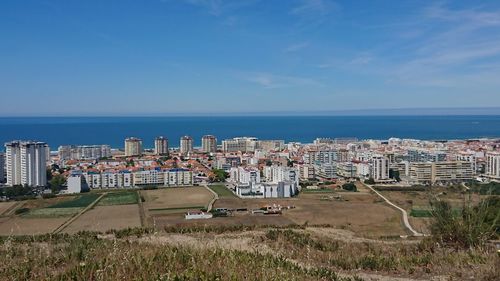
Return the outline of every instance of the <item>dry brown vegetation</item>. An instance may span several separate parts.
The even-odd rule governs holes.
[[[46,280],[204,280],[465,280],[498,280],[500,259],[492,248],[486,248],[480,251],[470,251],[444,248],[425,240],[380,241],[357,237],[350,231],[322,227],[246,228],[220,226],[212,229],[195,228],[189,233],[152,232],[146,229],[138,229],[102,235],[86,232],[71,236],[62,235],[4,238],[0,243],[0,278],[8,280]]]
[[[129,227],[137,227],[141,226],[139,214],[139,208],[137,204],[133,205],[122,205],[100,206],[96,206],[83,214],[65,228],[63,232],[74,233],[85,230],[90,231],[107,231],[113,229],[121,229]]]

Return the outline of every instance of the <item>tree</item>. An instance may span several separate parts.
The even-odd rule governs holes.
[[[349,191],[357,192],[357,188],[355,184],[350,182],[348,183],[346,183],[342,185],[342,189]]]
[[[55,194],[59,192],[66,183],[66,180],[64,176],[60,174],[53,176],[51,180],[49,182],[51,189],[52,193]]]
[[[218,182],[223,182],[228,178],[229,174],[223,170],[221,169],[212,169],[212,171],[214,174],[215,175],[213,179],[211,180]]]
[[[375,180],[371,177],[363,182],[366,184],[371,184],[369,185],[375,184]]]
[[[394,179],[399,182],[401,181],[400,174],[399,170],[390,169],[389,172],[389,178]]]

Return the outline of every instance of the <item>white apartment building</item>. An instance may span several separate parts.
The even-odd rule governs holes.
[[[113,171],[97,172],[85,172],[83,175],[89,188],[94,189],[119,188],[127,188],[145,186],[189,186],[194,184],[194,177],[193,172],[187,169],[175,169],[165,170],[154,169],[150,170],[131,172],[127,170],[117,172]]]
[[[357,176],[356,170],[356,166],[351,162],[339,162],[337,165],[337,175],[346,178],[353,178]]]
[[[316,177],[322,180],[332,180],[337,178],[337,166],[334,162],[333,164],[328,163],[324,163],[324,164],[315,165]]]
[[[229,181],[235,183],[245,184],[256,183],[261,183],[260,172],[257,168],[245,167],[233,167],[232,169],[231,167],[229,174],[230,174]]]
[[[472,166],[473,172],[475,175],[477,172],[477,160],[476,153],[474,152],[459,152],[456,156],[455,160],[457,161],[470,162]]]
[[[288,198],[293,196],[297,194],[299,190],[298,188],[298,184],[291,182],[281,182],[277,183],[254,183],[246,185],[237,185],[235,191],[236,195],[242,198]]]
[[[47,182],[47,177],[46,173],[49,147],[46,143],[29,141],[14,141],[5,144],[6,151],[7,185],[11,186],[18,185],[26,185],[34,187],[41,186],[46,186]]]
[[[310,164],[299,164],[301,165],[297,165],[299,173],[300,179],[303,180],[311,180],[315,179],[316,175],[315,166]]]
[[[4,183],[5,179],[5,155],[4,153],[0,153],[0,183]]]
[[[389,179],[389,160],[387,157],[380,155],[374,155],[371,160],[372,170],[371,177],[376,181],[384,181]]]
[[[187,169],[175,168],[177,169],[171,169],[164,172],[164,185],[167,186],[188,186],[193,185],[194,181],[194,177],[193,172]]]
[[[133,183],[132,179],[132,175],[129,171],[125,170],[126,171],[112,172],[107,171],[102,173],[96,172],[84,172],[83,175],[89,188],[93,189],[114,188],[128,188],[132,187]]]
[[[202,138],[202,152],[209,153],[213,153],[217,152],[217,140],[215,136],[211,135],[204,135]]]
[[[371,165],[365,162],[352,162],[355,164],[356,168],[356,173],[357,177],[362,178],[368,178],[371,174]]]
[[[142,155],[143,151],[142,140],[138,138],[132,137],[125,139],[125,156],[138,156]]]
[[[444,161],[440,162],[416,162],[410,164],[410,176],[411,180],[417,183],[429,184],[440,183],[447,183],[467,181],[473,179],[472,165],[470,162],[452,161]]]
[[[299,173],[297,169],[298,168],[284,166],[272,165],[273,166],[268,166],[264,167],[263,173],[267,183],[276,183],[284,181],[291,182],[293,182],[297,184],[299,183]]]
[[[135,186],[139,186],[158,185],[164,183],[164,172],[158,169],[158,170],[153,169],[153,170],[138,171],[133,173],[133,185]]]
[[[499,181],[500,181],[500,151],[492,151],[494,152],[490,152],[486,153],[486,176],[494,180]]]
[[[261,140],[257,141],[257,148],[262,150],[265,151],[280,151],[284,149],[285,145],[285,141],[283,140]]]
[[[254,152],[257,147],[257,138],[251,137],[238,137],[236,138],[224,140],[222,142],[222,148],[224,152]]]
[[[193,151],[193,139],[189,136],[184,136],[180,138],[180,153],[184,155],[187,155],[188,153]]]
[[[110,145],[87,145],[81,146],[67,145],[59,146],[58,151],[59,161],[76,160],[90,160],[102,158],[107,157],[112,157]]]
[[[158,155],[168,155],[169,153],[169,149],[168,140],[166,137],[160,136],[156,138],[155,139],[154,143],[155,147],[155,154]]]
[[[321,165],[322,164],[333,164],[337,161],[338,157],[337,150],[311,150],[304,154],[304,163],[309,164]]]

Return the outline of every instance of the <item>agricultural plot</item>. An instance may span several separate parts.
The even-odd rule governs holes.
[[[141,223],[139,215],[139,206],[136,204],[129,204],[125,205],[95,206],[91,209],[87,211],[66,227],[62,232],[71,233],[75,233],[81,231],[99,231],[104,232],[108,230],[115,229],[117,230],[130,227],[140,227]]]
[[[165,210],[173,210],[178,209],[184,212],[184,209],[192,208],[196,209],[202,206],[206,207],[214,195],[209,191],[202,187],[191,187],[187,188],[168,188],[153,190],[144,190],[140,192],[144,199],[144,203],[143,203],[145,210],[151,211],[158,210],[158,211]]]
[[[77,196],[71,200],[60,202],[50,206],[47,208],[84,208],[86,207],[96,200],[100,195],[99,194],[91,193],[87,193],[89,194],[84,194]]]
[[[114,192],[106,194],[98,203],[98,206],[125,205],[132,204],[137,204],[139,199],[138,195],[136,191],[120,191],[118,192]]]
[[[0,216],[4,215],[10,211],[18,202],[0,202]]]
[[[22,214],[22,217],[29,218],[50,218],[67,217],[75,215],[80,212],[83,208],[76,207],[60,208],[52,208],[48,207],[50,208],[43,208],[31,210],[24,214]]]
[[[50,233],[62,224],[68,219],[66,218],[36,218],[14,217],[9,218],[1,218],[4,220],[0,220],[0,235],[29,235]]]
[[[32,208],[28,208],[29,204],[23,206],[28,210],[20,215],[25,218],[49,218],[70,217],[77,214],[97,199],[100,196],[97,194],[85,194],[74,197],[66,198],[66,200],[60,200],[55,203],[51,205],[46,206],[46,204],[40,205],[38,206],[44,206],[46,207]]]

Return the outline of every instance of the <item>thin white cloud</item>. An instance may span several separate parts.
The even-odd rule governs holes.
[[[317,24],[321,23],[334,11],[338,9],[338,4],[330,0],[300,0],[296,6],[290,10],[290,14],[299,18],[301,24]]]
[[[261,86],[266,89],[271,89],[286,88],[304,86],[322,86],[322,84],[314,79],[294,76],[288,76],[278,75],[267,73],[255,73],[248,75],[245,79],[250,82],[254,83]]]
[[[395,36],[368,50],[368,55],[361,55],[351,60],[347,60],[340,66],[349,71],[378,75],[384,81],[391,84],[395,83],[414,86],[461,89],[472,89],[481,85],[500,85],[500,80],[492,77],[500,77],[500,32],[495,32],[500,26],[500,10],[496,9],[485,10],[481,7],[454,9],[442,3],[426,6],[412,16],[408,16],[396,25],[388,24],[380,26]],[[408,36],[401,36],[401,34],[411,34]]]
[[[185,3],[196,6],[206,9],[208,13],[212,15],[217,17],[222,16],[235,11],[242,8],[252,5],[260,1],[261,0],[237,0],[239,1],[233,0],[183,0]]]
[[[354,58],[350,61],[350,64],[355,65],[365,65],[369,63],[373,60],[373,56],[366,54],[362,54]]]
[[[309,46],[309,42],[301,42],[299,43],[293,44],[289,46],[284,49],[284,52],[296,52],[308,47]]]

